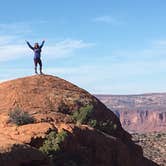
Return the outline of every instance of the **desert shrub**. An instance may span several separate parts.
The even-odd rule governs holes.
[[[117,124],[113,124],[113,129],[116,130],[117,128]]]
[[[117,124],[114,123],[110,120],[104,120],[106,121],[101,121],[97,122],[96,126],[94,127],[102,131],[106,132],[111,131],[115,131],[117,128]]]
[[[93,111],[93,105],[88,105],[83,107],[82,107],[78,110],[73,113],[72,118],[77,124],[84,124],[88,123],[88,119],[89,120],[91,115]]]
[[[64,130],[60,131],[62,132],[57,133],[54,131],[50,132],[47,136],[46,139],[43,144],[39,149],[40,150],[44,153],[50,158],[52,159],[55,158],[56,154],[61,150],[61,145],[64,141],[67,136],[67,132]]]
[[[93,119],[91,119],[88,121],[88,125],[94,128],[97,126],[97,120]]]
[[[62,101],[59,106],[58,108],[58,112],[65,113],[63,114],[68,114],[70,111],[69,107],[66,103],[65,105],[65,102]]]
[[[9,122],[13,123],[19,126],[22,125],[33,123],[35,122],[35,120],[31,115],[26,112],[25,112],[18,108],[13,109],[15,110],[9,112]]]
[[[75,123],[79,125],[82,124],[86,124],[92,127],[102,131],[105,132],[114,132],[117,128],[117,124],[113,123],[113,121],[109,120],[100,120],[94,119],[94,116],[93,118],[92,114],[94,110],[94,109],[93,105],[87,105],[83,107],[82,107],[78,110],[73,113],[72,115],[72,119]]]
[[[89,161],[86,160],[76,152],[69,152],[65,150],[63,144],[66,139],[70,135],[68,135],[67,131],[63,130],[62,131],[58,133],[55,131],[50,132],[43,143],[43,145],[38,149],[48,156],[53,164],[53,165],[55,164],[57,166],[89,166]]]

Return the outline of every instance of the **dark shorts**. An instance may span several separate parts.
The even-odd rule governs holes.
[[[42,66],[42,62],[40,58],[35,58],[34,61],[35,66],[37,66],[38,63],[41,67]]]

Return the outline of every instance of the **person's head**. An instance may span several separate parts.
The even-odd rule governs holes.
[[[39,48],[39,44],[37,43],[35,43],[34,46],[34,48]]]

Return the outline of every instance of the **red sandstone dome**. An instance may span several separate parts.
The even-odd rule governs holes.
[[[30,165],[41,166],[51,166],[51,162],[47,156],[42,153],[38,149],[43,143],[50,131],[59,131],[64,130],[69,134],[63,145],[63,151],[68,157],[73,154],[85,161],[87,166],[145,166],[156,166],[158,165],[143,157],[142,150],[140,147],[132,142],[131,137],[121,126],[119,119],[115,116],[113,112],[97,99],[86,91],[60,78],[48,75],[37,75],[8,81],[0,84],[0,119],[1,117],[0,126],[0,164],[4,166],[9,166],[12,162],[12,166],[26,166]],[[87,124],[77,124],[71,119],[71,115],[82,107],[87,105],[93,105],[93,111],[90,118],[96,121],[98,124],[103,124],[110,122],[117,127],[113,129],[109,125],[99,128],[99,125],[96,127],[91,127]],[[19,126],[9,123],[9,118],[8,113],[17,108],[27,112],[36,119],[36,123]],[[62,157],[54,164],[58,166],[58,162],[62,164],[64,162]]]

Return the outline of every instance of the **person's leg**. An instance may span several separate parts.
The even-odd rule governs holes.
[[[40,69],[40,74],[43,74],[42,69],[42,62],[40,58],[38,62],[39,63]]]
[[[35,72],[37,74],[38,74],[37,71],[37,59],[34,59]]]

